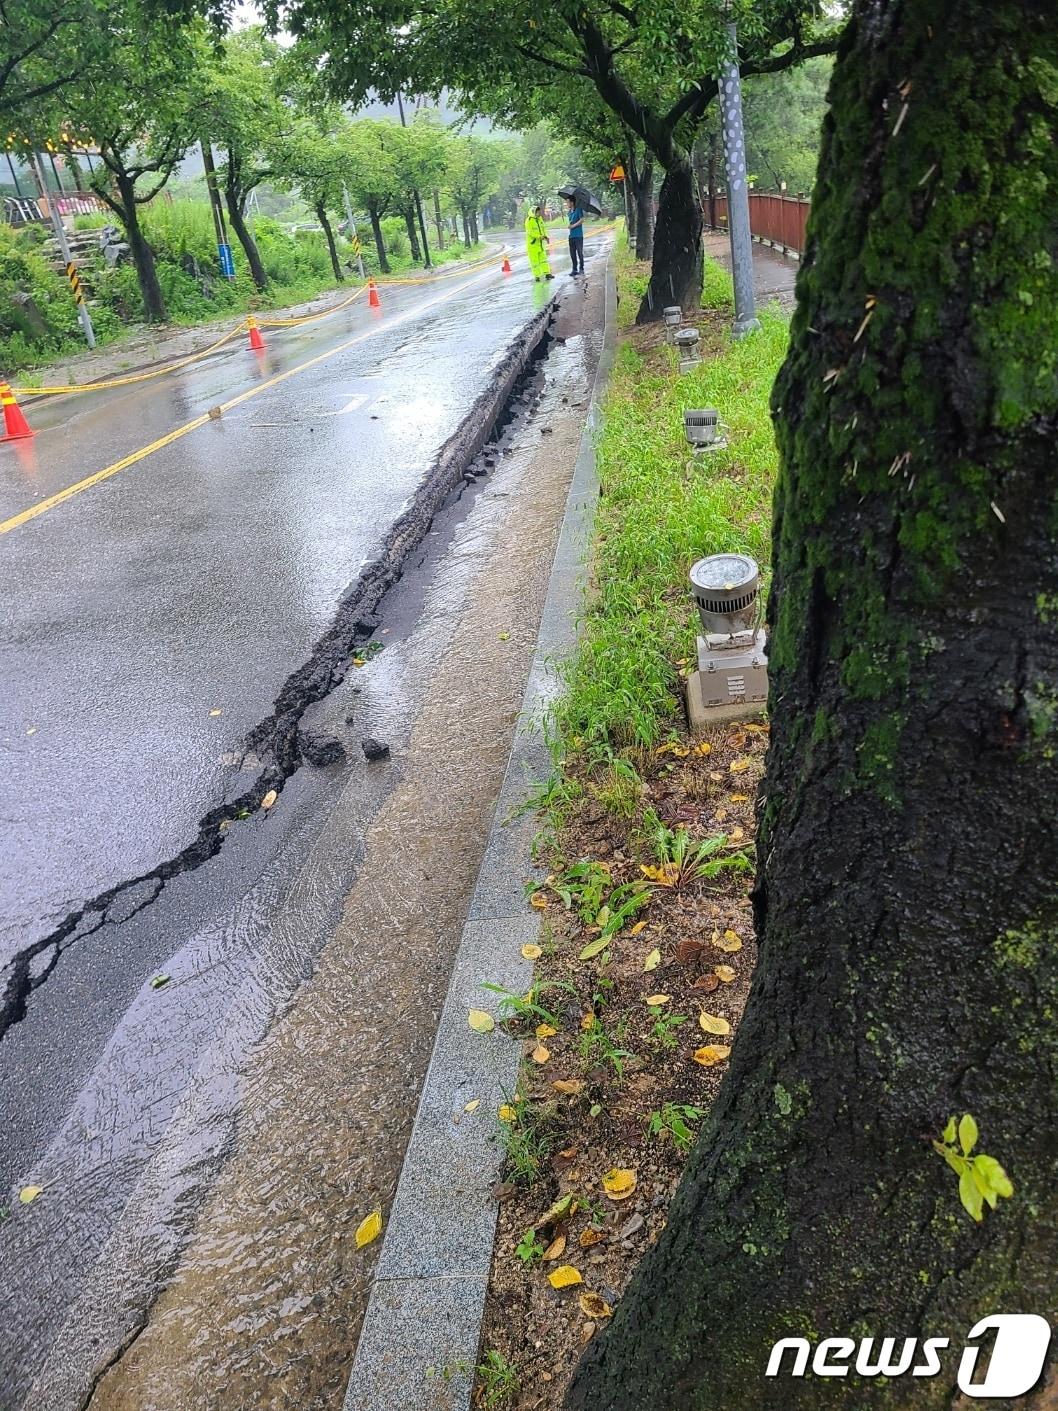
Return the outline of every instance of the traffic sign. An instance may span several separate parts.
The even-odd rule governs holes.
[[[218,247],[220,267],[223,276],[229,279],[234,279],[235,273],[232,250],[230,244],[226,243],[220,243]]]

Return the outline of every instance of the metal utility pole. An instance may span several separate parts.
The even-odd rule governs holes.
[[[234,264],[232,250],[227,233],[220,196],[217,186],[216,172],[210,143],[203,139],[200,143],[207,186],[217,241],[219,262],[222,275],[230,280],[235,278]]]
[[[36,152],[29,152],[29,162],[42,196],[46,201],[53,228],[65,267],[67,276],[78,310],[78,314],[87,344],[90,349],[96,346],[94,330],[89,312],[86,305],[76,266],[73,261],[56,201],[48,195],[44,176]]]
[[[357,262],[359,278],[363,281],[365,277],[365,270],[362,255],[361,246],[354,221],[348,189],[343,181],[343,194],[349,232],[349,237],[352,244]]]
[[[720,92],[727,180],[728,216],[735,304],[734,334],[737,338],[760,327],[755,312],[752,242],[749,212],[747,177],[736,25],[732,23],[726,26],[729,41],[728,54],[721,69]]]

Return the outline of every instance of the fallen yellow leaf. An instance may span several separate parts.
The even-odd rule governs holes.
[[[550,1262],[560,1258],[565,1249],[567,1242],[567,1236],[563,1233],[557,1236],[550,1244],[545,1251],[543,1259]]]
[[[593,1012],[589,1011],[583,1015],[580,1022],[581,1030],[588,1031],[595,1027],[596,1018]]]
[[[734,793],[729,796],[729,802],[734,803],[743,803],[749,801],[749,796],[741,793]]]
[[[702,740],[694,749],[694,753],[701,756],[705,756],[711,753],[712,747],[710,743]]]
[[[382,1213],[380,1208],[375,1208],[358,1226],[355,1233],[355,1243],[357,1248],[362,1248],[376,1239],[382,1231]]]
[[[538,891],[533,893],[530,899],[530,905],[535,908],[540,909],[546,909],[548,905],[548,900],[542,892]]]
[[[541,1065],[547,1062],[551,1056],[550,1051],[543,1045],[539,1043],[532,1051],[530,1055],[534,1062]]]
[[[464,1112],[469,1113],[474,1113],[480,1104],[480,1099],[473,1099],[466,1104],[464,1108]]]
[[[713,944],[722,950],[729,953],[734,953],[740,950],[743,944],[741,938],[733,931],[729,929],[724,932],[722,937],[713,936]]]
[[[634,936],[640,934],[647,924],[645,920],[641,920],[631,927],[629,933],[630,936]]]
[[[713,1066],[726,1059],[730,1054],[730,1047],[723,1045],[706,1045],[696,1050],[693,1055],[693,1060],[702,1066]]]
[[[699,1017],[699,1025],[705,1032],[722,1036],[730,1033],[731,1027],[728,1021],[722,1017],[702,1011]]]
[[[579,1296],[578,1303],[581,1310],[586,1316],[592,1319],[606,1318],[612,1316],[612,1307],[597,1293],[587,1292]]]
[[[656,994],[646,997],[644,1003],[649,1006],[660,1006],[670,1003],[671,996],[664,994]]]
[[[661,952],[657,949],[653,949],[647,956],[644,961],[644,972],[649,972],[657,968],[661,962]]]
[[[22,1188],[19,1193],[19,1199],[21,1203],[26,1204],[32,1203],[44,1190],[44,1186],[34,1185],[29,1185]]]
[[[569,1265],[562,1265],[547,1276],[552,1288],[561,1289],[583,1283],[582,1277],[577,1269]]]
[[[588,1248],[602,1241],[605,1237],[604,1232],[590,1226],[583,1230],[579,1238],[579,1243],[582,1248]]]
[[[546,1023],[542,1023],[535,1028],[536,1037],[539,1039],[545,1039],[554,1035],[558,1032],[556,1028]]]
[[[262,809],[268,810],[274,805],[277,800],[278,795],[276,790],[272,789],[267,792],[262,799],[261,804]]]
[[[637,1182],[637,1176],[634,1170],[626,1168],[614,1168],[603,1176],[602,1181],[603,1188],[611,1199],[620,1200],[628,1198],[636,1188]]]
[[[736,972],[732,967],[725,964],[718,964],[714,969],[714,973],[718,979],[725,983],[730,983],[734,981],[736,977]]]
[[[468,1023],[470,1028],[476,1032],[483,1034],[491,1033],[496,1026],[493,1018],[488,1012],[477,1009],[470,1009],[468,1016]]]
[[[214,709],[209,712],[210,717],[218,717],[222,714],[222,710],[218,708],[219,709]]]
[[[567,1080],[561,1079],[553,1081],[552,1086],[556,1091],[566,1095],[575,1095],[580,1093],[583,1089],[584,1084],[581,1080],[573,1079]]]
[[[749,769],[751,762],[749,758],[745,757],[741,757],[731,763],[729,767],[729,771],[734,774],[740,774]]]
[[[499,1120],[507,1124],[514,1123],[517,1119],[517,1114],[516,1109],[512,1106],[505,1104],[499,1107],[498,1112]]]
[[[539,945],[533,944],[526,944],[521,947],[521,954],[524,958],[534,960],[538,958],[542,955],[542,949]]]

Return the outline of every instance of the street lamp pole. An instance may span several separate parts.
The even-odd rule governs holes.
[[[727,55],[721,69],[720,92],[728,194],[728,219],[735,303],[734,336],[739,337],[760,327],[755,311],[752,240],[749,211],[746,156],[743,122],[736,24],[730,23],[726,27],[729,42]]]
[[[349,237],[354,247],[357,261],[359,278],[363,281],[365,277],[365,271],[360,244],[352,211],[350,198],[347,187],[343,180],[343,194],[349,232]]]

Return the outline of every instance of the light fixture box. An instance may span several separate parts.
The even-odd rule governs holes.
[[[689,676],[686,685],[687,714],[692,734],[701,734],[710,726],[732,721],[757,719],[766,711],[768,691],[766,638],[764,628],[738,635],[746,642],[711,650],[708,639],[697,637],[698,669]]]

